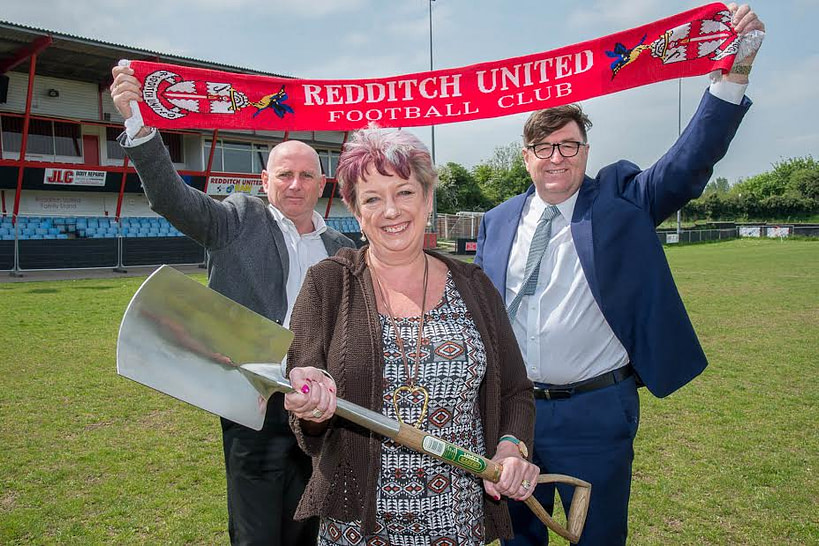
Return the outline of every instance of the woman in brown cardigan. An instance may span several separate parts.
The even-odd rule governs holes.
[[[357,219],[370,245],[356,251],[347,249],[309,269],[290,320],[295,339],[288,356],[289,375],[296,392],[286,395],[284,404],[291,413],[291,425],[303,450],[313,457],[314,470],[295,517],[321,516],[319,544],[433,544],[478,544],[513,535],[504,497],[522,500],[531,495],[539,469],[525,460],[525,445],[531,442],[534,418],[532,390],[500,295],[478,267],[423,250],[424,233],[437,177],[427,149],[417,138],[407,132],[368,129],[357,132],[341,154],[337,174],[345,203]],[[332,419],[336,395],[492,458],[504,466],[500,481],[493,484],[425,455],[410,450],[341,419]]]

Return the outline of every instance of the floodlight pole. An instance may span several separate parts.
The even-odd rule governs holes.
[[[430,71],[433,71],[434,67],[433,56],[433,30],[432,3],[436,0],[429,0],[429,42],[430,64]],[[437,197],[433,189],[432,231],[433,233],[437,233]],[[436,168],[435,135],[435,125],[431,125],[431,157],[433,168]]]
[[[682,77],[678,81],[678,140],[681,135],[681,104],[682,82]],[[677,214],[677,224],[676,228],[677,238],[678,243],[682,242],[681,241],[681,209],[678,209]]]

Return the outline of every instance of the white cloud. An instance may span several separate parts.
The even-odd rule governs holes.
[[[663,5],[669,5],[655,0],[626,0],[614,2],[603,0],[599,0],[590,5],[586,4],[572,10],[566,18],[569,25],[574,28],[602,27],[623,30],[653,21],[662,10]]]
[[[367,0],[311,0],[307,1],[277,0],[177,0],[177,4],[185,4],[191,9],[214,12],[233,13],[239,16],[243,13],[270,16],[275,16],[276,20],[270,20],[271,30],[275,30],[278,25],[286,22],[283,18],[290,16],[306,19],[318,19],[341,13],[347,13],[368,4]],[[143,1],[143,5],[151,3]]]
[[[421,59],[417,55],[411,56],[390,54],[386,52],[385,54],[364,56],[345,55],[329,57],[322,63],[317,64],[304,71],[300,76],[324,79],[350,79],[393,76],[409,72],[406,67],[413,64],[420,66]]]

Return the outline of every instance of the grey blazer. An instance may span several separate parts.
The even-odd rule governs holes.
[[[168,219],[176,228],[204,246],[208,252],[208,286],[237,302],[270,319],[281,323],[286,315],[287,303],[286,285],[289,268],[289,257],[282,232],[263,200],[243,194],[232,194],[223,201],[218,201],[186,185],[176,171],[159,134],[158,135],[145,143],[132,147],[124,147],[139,175],[151,209]],[[354,242],[329,227],[321,236],[328,254],[332,256],[343,247],[355,248]]]

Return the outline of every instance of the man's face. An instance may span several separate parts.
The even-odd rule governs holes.
[[[542,200],[550,204],[557,204],[561,203],[573,195],[580,187],[584,178],[588,159],[588,145],[581,146],[576,156],[565,158],[558,149],[553,149],[552,155],[547,159],[541,159],[535,155],[531,148],[524,148],[523,156],[527,171],[534,183],[538,194]],[[581,143],[585,142],[577,122],[571,121],[542,140],[531,144],[539,145],[546,144]],[[542,156],[548,155],[548,147],[546,153],[538,153]]]
[[[268,197],[268,201],[299,227],[308,221],[312,226],[312,213],[323,190],[325,183],[325,178],[321,173],[318,155],[310,146],[298,141],[287,141],[275,147],[270,154],[266,170],[262,172],[263,188]]]

